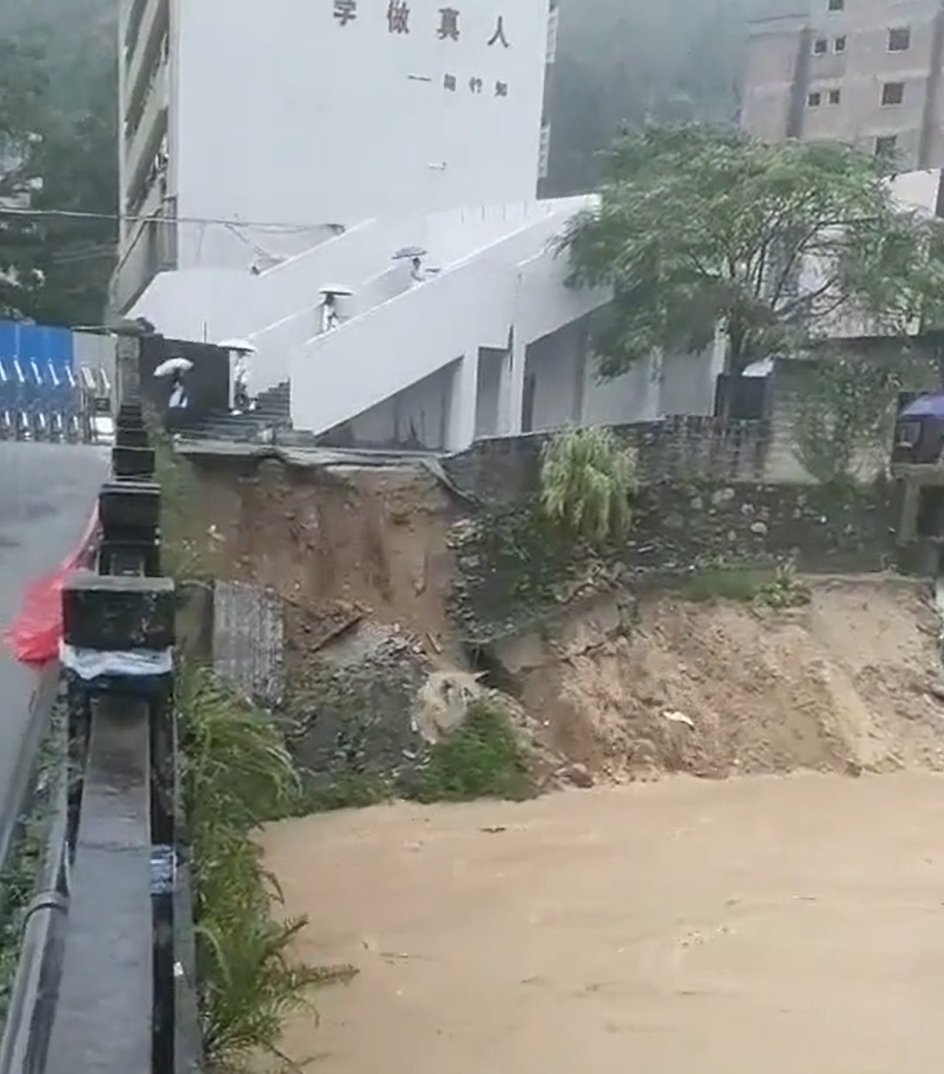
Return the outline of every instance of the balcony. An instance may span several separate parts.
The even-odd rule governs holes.
[[[173,270],[177,265],[176,248],[176,209],[172,202],[167,202],[147,219],[133,223],[129,235],[129,241],[113,274],[109,289],[109,306],[112,313],[124,314],[131,308],[154,277],[160,272]]]
[[[169,28],[169,0],[137,0],[131,11],[132,19],[136,11],[141,11],[133,37],[130,33],[136,24],[129,19],[129,34],[124,48],[125,65],[124,74],[126,115],[134,115],[147,91],[150,73],[160,61],[162,41],[166,40]]]
[[[167,112],[169,100],[169,68],[164,64],[156,70],[139,118],[134,128],[126,130],[124,151],[125,155],[126,198],[133,198],[146,179],[147,173],[167,128]]]

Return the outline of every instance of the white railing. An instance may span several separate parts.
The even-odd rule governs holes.
[[[250,340],[257,350],[249,366],[248,382],[250,393],[255,395],[289,379],[290,374],[289,361],[291,352],[320,331],[323,303],[323,296],[319,295],[317,300],[303,309],[250,336]],[[398,264],[367,280],[354,295],[339,299],[341,321],[349,319],[388,301],[411,286],[409,265]]]
[[[515,311],[515,284],[519,265],[545,250],[575,209],[568,204],[517,229],[456,263],[439,275],[347,322],[335,330],[309,339],[292,353],[289,364],[292,393],[292,415],[294,426],[319,434],[360,413],[479,347],[505,347]]]
[[[392,223],[373,224],[373,231],[364,225],[362,233],[373,266],[380,264],[399,246],[417,244],[428,250],[425,265],[443,274],[477,256],[481,250],[515,232],[550,218],[558,219],[586,203],[584,198],[457,209]],[[354,295],[339,300],[339,311],[342,322],[350,321],[393,299],[413,286],[408,262],[389,266],[363,281],[349,261],[346,276],[344,263],[337,257],[339,247],[326,245],[265,272],[261,278],[280,283],[280,300],[294,289],[288,283],[289,274],[303,266],[310,280],[316,252],[331,261],[332,281],[354,287]],[[320,312],[322,296],[308,292],[302,306],[249,336],[257,350],[249,375],[251,393],[256,394],[289,379],[292,351],[303,346],[307,340],[320,333]],[[359,255],[361,250],[348,247],[348,253]]]

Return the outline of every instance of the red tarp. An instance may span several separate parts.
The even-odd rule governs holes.
[[[17,661],[30,666],[39,667],[58,657],[63,626],[61,594],[66,580],[70,574],[84,559],[91,547],[98,521],[97,508],[92,514],[82,538],[75,551],[65,558],[55,570],[32,584],[25,594],[19,614],[3,634],[3,639]]]

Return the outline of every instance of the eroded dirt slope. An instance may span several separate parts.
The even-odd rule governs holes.
[[[642,602],[635,624],[621,634],[600,623],[599,607],[562,643],[517,644],[507,653],[525,708],[539,719],[542,742],[601,777],[625,778],[678,770],[715,778],[741,772],[778,772],[801,768],[843,771],[891,771],[906,767],[944,769],[944,685],[937,643],[937,623],[920,586],[903,580],[869,579],[814,582],[810,606],[784,612],[733,603],[690,604],[668,596]]]

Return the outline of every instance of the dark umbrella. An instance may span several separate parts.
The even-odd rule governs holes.
[[[904,418],[936,417],[944,418],[944,392],[920,396],[905,407],[900,416]]]

